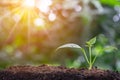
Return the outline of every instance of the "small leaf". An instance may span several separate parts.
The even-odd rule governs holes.
[[[103,49],[107,52],[111,52],[115,50],[116,50],[118,49],[114,46],[107,46]]]
[[[96,40],[96,37],[93,38],[86,42],[87,45],[91,45],[95,44]]]
[[[57,48],[56,50],[63,48],[82,48],[78,45],[73,43],[70,43],[63,45]]]

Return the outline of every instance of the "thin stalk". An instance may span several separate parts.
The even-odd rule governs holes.
[[[90,58],[89,69],[93,68],[92,67],[92,56],[91,45],[89,48],[89,58],[90,56],[89,60]]]
[[[92,64],[89,64],[89,70],[93,69],[92,68]]]
[[[93,60],[92,62],[92,66],[93,65],[97,57],[97,55],[96,55]]]
[[[93,65],[97,57],[100,52],[98,52],[94,58],[92,62],[92,66]]]
[[[90,64],[90,61],[89,61],[85,51],[82,47],[81,50],[83,53],[88,64]]]

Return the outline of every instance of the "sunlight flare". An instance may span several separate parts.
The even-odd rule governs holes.
[[[11,29],[9,33],[8,37],[5,42],[9,41],[9,40],[14,33],[15,29],[17,28],[18,24],[22,18],[23,14],[24,16],[24,11],[23,11],[19,13],[20,18],[19,18]]]
[[[28,7],[34,7],[35,5],[35,0],[24,0],[23,5],[23,6]]]
[[[36,0],[37,4],[36,2],[36,7],[42,12],[47,13],[49,10],[49,6],[52,5],[52,0]]]

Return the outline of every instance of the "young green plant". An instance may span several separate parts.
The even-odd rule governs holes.
[[[96,41],[96,37],[95,37],[90,40],[86,42],[86,45],[88,48],[89,55],[87,57],[87,54],[84,48],[83,48],[76,44],[70,43],[63,45],[57,48],[56,50],[63,48],[77,48],[81,50],[84,55],[85,58],[89,66],[89,70],[90,68],[91,70],[96,59],[97,55],[92,59],[92,48]]]

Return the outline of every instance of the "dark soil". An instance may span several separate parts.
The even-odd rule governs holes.
[[[1,71],[0,72],[0,80],[120,80],[120,73],[107,70],[103,70],[95,68],[91,69],[93,70],[83,69],[76,69],[72,68],[70,69],[65,67],[59,66],[56,67],[54,66],[40,65],[42,66],[36,66],[38,67],[32,66],[15,66],[7,68]]]

